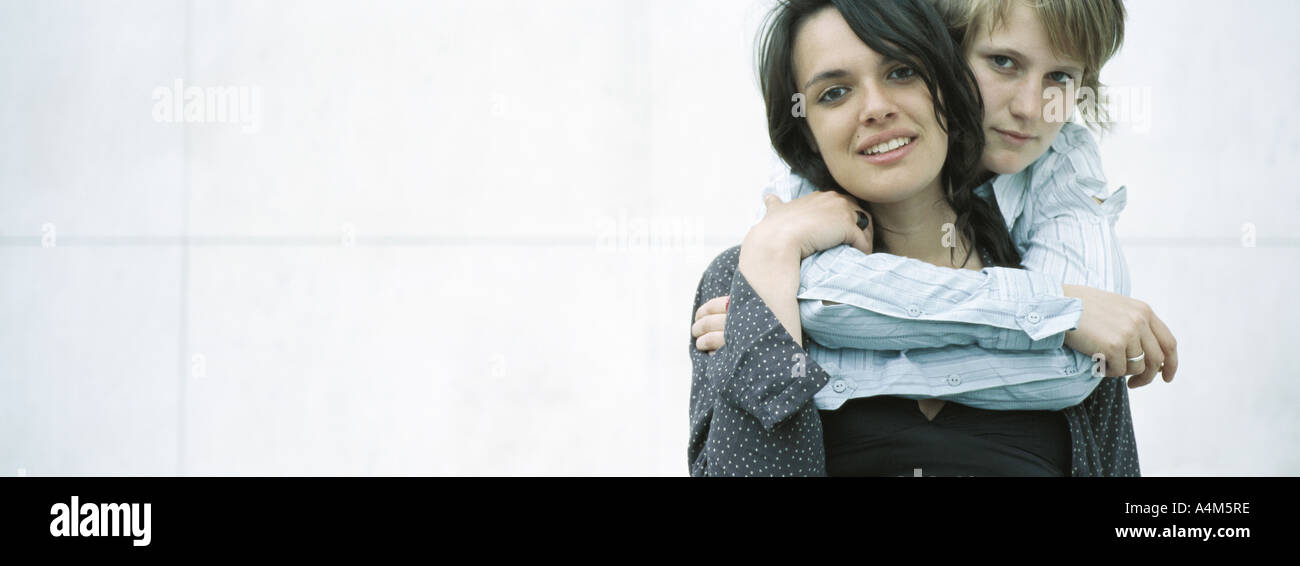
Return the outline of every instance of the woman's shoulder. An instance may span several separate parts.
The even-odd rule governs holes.
[[[1077,151],[1096,151],[1098,146],[1096,139],[1086,127],[1073,122],[1066,122],[1051,145],[1051,150],[1060,153],[1067,153]]]
[[[701,279],[701,292],[709,283],[725,284],[728,289],[737,269],[741,245],[736,245],[723,251],[714,258],[706,269]]]
[[[1031,177],[1036,181],[1046,180],[1054,173],[1064,172],[1083,176],[1103,182],[1105,178],[1102,168],[1099,147],[1095,138],[1085,127],[1074,123],[1066,123],[1043,156],[1030,165]]]
[[[1101,160],[1099,148],[1096,140],[1086,127],[1073,123],[1067,123],[1063,127],[1045,155],[1030,166],[1027,191],[1030,200],[1041,204],[1064,205],[1091,209],[1111,196]]]
[[[729,294],[737,271],[740,248],[739,244],[723,251],[713,259],[702,275],[698,285],[694,303],[694,309],[692,313],[706,302],[714,298]]]

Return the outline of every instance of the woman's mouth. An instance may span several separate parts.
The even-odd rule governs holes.
[[[1017,147],[1023,145],[1035,137],[1015,131],[993,128],[1000,136],[1004,142]]]
[[[918,138],[902,136],[873,146],[859,153],[863,157],[869,162],[876,164],[887,164],[899,160],[909,153],[914,146],[914,141]]]

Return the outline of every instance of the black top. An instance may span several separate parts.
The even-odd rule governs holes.
[[[725,345],[711,355],[696,350],[693,336],[688,342],[693,368],[690,408],[691,437],[688,449],[689,472],[695,476],[733,475],[778,476],[827,474],[823,424],[811,397],[829,382],[829,376],[790,335],[737,269],[740,248],[736,245],[720,254],[705,272],[698,287],[690,319],[704,302],[720,296],[731,295],[724,333]],[[1140,476],[1127,389],[1122,378],[1104,378],[1085,401],[1060,412],[1068,425],[1070,440],[1069,476]],[[918,417],[923,418],[913,401],[908,401]],[[800,371],[791,371],[796,362]]]
[[[919,409],[917,401],[893,396],[853,398],[834,411],[818,411],[823,424],[827,471],[830,476],[1061,476],[1069,474],[1071,454],[1068,425],[1060,411],[1000,411],[980,409],[948,401],[931,422]]]

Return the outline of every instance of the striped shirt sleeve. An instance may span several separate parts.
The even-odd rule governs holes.
[[[1081,312],[1081,303],[1061,296],[1061,283],[1086,285],[1127,294],[1127,271],[1112,229],[1125,200],[1123,188],[1107,196],[1097,148],[1088,132],[1066,126],[1049,152],[1024,175],[1014,176],[1025,182],[1012,232],[1028,270],[990,268],[979,272],[941,268],[918,261],[881,254],[867,255],[847,246],[805,259],[801,275],[800,304],[804,332],[822,347],[811,356],[836,377],[851,376],[839,396],[831,388],[819,394],[819,407],[836,403],[827,398],[879,394],[942,398],[986,408],[1011,409],[1058,408],[1079,403],[1100,381],[1090,373],[1090,358],[1062,346],[1063,332],[1074,327]],[[845,355],[854,350],[870,351],[868,355]],[[892,356],[888,350],[903,350],[902,356]]]

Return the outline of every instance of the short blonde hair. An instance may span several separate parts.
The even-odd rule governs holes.
[[[954,40],[960,43],[964,52],[968,52],[976,34],[976,26],[985,26],[990,31],[1003,24],[1006,16],[1013,4],[1018,2],[1035,10],[1044,26],[1055,55],[1075,59],[1085,65],[1079,86],[1091,89],[1095,97],[1096,108],[1094,113],[1082,113],[1087,126],[1099,129],[1108,129],[1110,124],[1105,99],[1101,93],[1100,70],[1121,48],[1123,41],[1126,13],[1122,0],[934,0],[934,4],[949,28]]]

